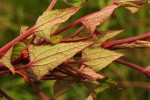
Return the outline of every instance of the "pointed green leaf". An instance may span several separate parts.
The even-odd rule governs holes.
[[[82,56],[83,60],[85,60],[84,64],[91,68],[92,69],[96,71],[98,71],[102,69],[108,65],[113,61],[117,59],[122,56],[123,56],[123,54],[108,50],[101,48],[88,48],[84,50],[82,54],[83,54]]]
[[[55,97],[60,94],[66,90],[71,86],[77,83],[77,82],[74,78],[70,77],[67,77],[60,80],[57,80],[54,85],[54,90],[53,88],[54,92],[54,95]]]
[[[69,59],[75,55],[75,54],[93,43],[93,41],[84,41],[82,42],[65,43],[61,43],[51,46],[52,45],[40,46],[32,46],[34,45],[29,46],[29,53],[30,59],[30,63],[32,66],[31,70],[30,70],[31,72],[29,73],[33,73],[37,81],[38,80],[39,80],[46,74],[51,70],[58,66],[59,65],[63,62]]]
[[[108,6],[99,11],[84,17],[82,20],[82,22],[85,26],[90,32],[90,33],[94,33],[95,30],[98,25],[100,25],[107,20],[118,6],[116,5],[112,5]]]
[[[102,44],[103,43],[109,39],[117,35],[123,31],[124,30],[116,30],[114,31],[108,31],[101,35],[96,35],[98,36],[98,40],[91,46],[93,47],[100,47]]]
[[[106,77],[102,75],[98,73],[97,73],[92,69],[87,67],[83,67],[85,68],[81,69],[82,73],[82,75],[88,79],[89,80],[93,81],[97,79],[101,79]]]
[[[74,6],[80,6],[86,1],[88,0],[62,0],[69,5]]]
[[[15,59],[16,58],[20,55],[23,50],[25,50],[26,46],[24,43],[20,42],[21,43],[18,43],[14,45],[12,54],[11,59]]]
[[[97,94],[101,92],[110,87],[115,87],[113,86],[118,87],[118,84],[116,82],[109,78],[105,78],[103,79],[98,80],[99,84],[100,82],[99,88],[98,86],[95,90],[96,95]]]
[[[50,36],[53,35],[58,28],[61,24],[62,23],[66,21],[81,8],[77,7],[73,7],[71,8],[61,9],[46,11],[43,13],[44,14],[40,16],[37,21],[35,27],[36,27],[35,34],[40,37],[48,41],[50,40]]]
[[[5,66],[14,74],[15,74],[15,70],[12,64],[11,63],[11,57],[13,48],[12,48],[8,50],[5,55],[0,58],[0,63],[4,64],[4,66]]]

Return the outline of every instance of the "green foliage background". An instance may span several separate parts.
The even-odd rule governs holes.
[[[37,19],[47,7],[51,0],[0,0],[0,47],[1,47],[19,35],[20,26],[23,25],[33,26]],[[101,93],[97,95],[97,100],[150,100],[150,82],[148,78],[136,71],[120,64],[113,63],[101,72],[110,77],[120,84],[122,88],[121,90],[114,88],[110,88]],[[118,39],[129,37],[145,33],[150,31],[150,5],[145,4],[143,8],[138,12],[132,15],[127,9],[119,8],[112,17],[112,18],[108,20],[102,25],[97,29],[102,30],[115,30],[122,29],[126,30],[115,38]],[[30,85],[26,84],[20,76],[16,75],[13,76],[8,74],[0,76],[0,87],[7,93],[16,100],[41,100],[40,96],[36,92]],[[145,49],[141,48],[139,49],[130,49],[118,50],[123,53],[127,56],[122,58],[144,67],[148,66],[150,63],[149,61],[150,57],[150,48]],[[84,4],[83,8],[74,16],[67,22],[62,25],[62,27],[70,23],[83,16],[88,14],[99,10],[113,1],[111,0],[88,0],[88,2]],[[67,89],[68,91],[59,96],[56,100],[83,100],[88,94],[87,89],[80,84]],[[52,96],[53,90],[52,92],[54,81],[47,81],[45,82],[37,83],[40,88],[49,96]],[[69,7],[60,0],[56,3],[55,9]],[[80,26],[77,26],[65,32],[64,34],[70,34]],[[6,100],[4,99],[0,99],[1,100]]]

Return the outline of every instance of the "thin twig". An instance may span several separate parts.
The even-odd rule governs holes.
[[[71,38],[72,38],[79,34],[85,27],[83,24],[79,29],[74,32],[71,36],[68,37]]]
[[[77,69],[70,65],[66,62],[63,63],[64,65],[65,66],[71,70],[72,70],[77,73],[80,77],[81,78],[84,80],[85,79],[82,75],[82,74],[81,70]]]
[[[14,100],[14,99],[7,95],[4,91],[0,89],[0,94],[9,100]]]
[[[0,49],[0,54],[6,53],[15,43],[23,41],[25,39],[32,34],[33,34],[33,33],[35,29],[33,26],[32,28],[31,28],[25,33],[19,36],[4,46]]]
[[[137,36],[123,39],[119,40],[115,40],[110,42],[107,42],[102,45],[103,48],[110,48],[116,45],[127,43],[132,42],[138,40],[145,39],[149,37],[150,37],[150,32],[148,33]]]
[[[147,70],[137,65],[130,62],[129,62],[122,60],[118,59],[116,60],[115,61],[115,62],[125,65],[138,71],[144,74],[149,77],[150,77],[149,75],[150,71]]]
[[[36,36],[33,34],[31,39],[28,44],[32,44],[33,43]]]
[[[48,10],[52,10],[52,9],[56,3],[58,1],[56,0],[52,0],[48,8],[46,9]]]
[[[69,29],[74,26],[80,23],[81,22],[80,18],[79,20],[77,20],[74,22],[73,22],[70,24],[66,26],[58,31],[53,34],[56,35],[57,35],[67,30],[68,29]]]
[[[31,67],[31,65],[29,64],[25,64],[27,65],[23,65],[19,67],[15,68],[15,71],[20,70]],[[9,70],[4,70],[6,71],[2,71],[1,70],[0,75],[12,72]]]
[[[49,100],[49,98],[40,90],[38,86],[33,83],[32,80],[29,79],[29,83],[35,88],[38,93],[43,99],[44,100]]]

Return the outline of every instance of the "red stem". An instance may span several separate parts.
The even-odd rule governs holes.
[[[2,90],[0,88],[0,94],[9,100],[15,100],[13,99],[9,96]]]
[[[81,21],[81,19],[78,19],[80,20],[75,20],[77,21],[73,22],[70,24],[66,26],[60,30],[54,33],[54,35],[58,35],[59,34],[72,27],[80,23]]]
[[[118,59],[116,60],[115,61],[115,62],[125,65],[138,71],[144,74],[149,77],[148,73],[149,75],[149,73],[150,72],[141,67],[137,65],[130,62],[129,62],[122,60]]]
[[[103,48],[110,48],[116,45],[127,43],[132,42],[137,40],[144,39],[150,37],[150,32],[148,33],[137,36],[123,39],[119,40],[111,41],[112,42],[107,42],[102,45]]]
[[[35,36],[34,33],[31,39],[28,44],[28,45],[33,43],[35,38],[36,38],[36,34]]]
[[[29,83],[35,88],[38,93],[43,99],[44,100],[49,100],[49,98],[40,90],[38,86],[33,83],[32,80],[29,79]]]
[[[0,54],[5,53],[16,43],[22,41],[32,34],[34,32],[35,28],[33,27],[31,28],[25,33],[19,36],[4,46],[0,49]]]
[[[15,71],[25,69],[23,68],[27,68],[31,67],[31,66],[30,62],[29,64],[23,65],[20,67],[15,68]],[[12,71],[8,70],[4,70],[6,71],[2,71],[1,70],[0,75],[3,74],[10,73]]]
[[[74,32],[70,37],[69,35],[69,38],[73,38],[74,37],[82,31],[85,27],[83,24],[79,29]]]
[[[54,6],[56,4],[57,0],[52,0],[52,1],[48,8],[47,9],[47,10],[51,10]]]

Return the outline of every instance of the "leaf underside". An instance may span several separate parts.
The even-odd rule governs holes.
[[[11,63],[11,57],[13,48],[12,48],[8,50],[5,55],[1,58],[0,57],[0,62],[4,64],[4,66],[8,68],[13,74],[15,74],[15,70],[12,64]]]
[[[62,23],[66,21],[81,8],[79,7],[71,7],[73,8],[59,9],[47,11],[45,11],[38,19],[35,25],[36,28],[35,33],[38,36],[48,41],[49,41],[50,36],[53,35],[58,28]]]
[[[92,69],[87,67],[83,67],[85,68],[81,69],[82,71],[82,75],[85,77],[89,80],[93,81],[97,79],[101,79],[106,77],[102,75],[98,73],[97,73]]]
[[[96,71],[98,71],[102,69],[108,65],[113,61],[119,58],[119,57],[123,56],[123,54],[108,50],[104,49],[99,47],[100,48],[87,48],[83,51],[82,55],[82,59],[86,61],[83,63],[92,69]]]
[[[46,74],[51,70],[58,66],[59,65],[63,62],[69,59],[75,55],[75,54],[93,43],[93,41],[84,41],[82,42],[65,43],[61,43],[51,46],[52,45],[40,46],[36,46],[30,45],[29,48],[30,63],[32,66],[32,68],[30,68],[30,73],[34,76],[36,80],[39,80]]]
[[[94,33],[95,30],[98,25],[100,25],[107,20],[118,6],[116,5],[111,5],[109,6],[108,6],[99,11],[89,15],[85,17],[84,17],[82,21],[83,25],[85,25],[85,27],[91,32],[89,33]]]
[[[23,50],[25,50],[26,46],[24,43],[20,42],[14,45],[12,54],[11,59],[15,59],[16,58],[20,55]]]

